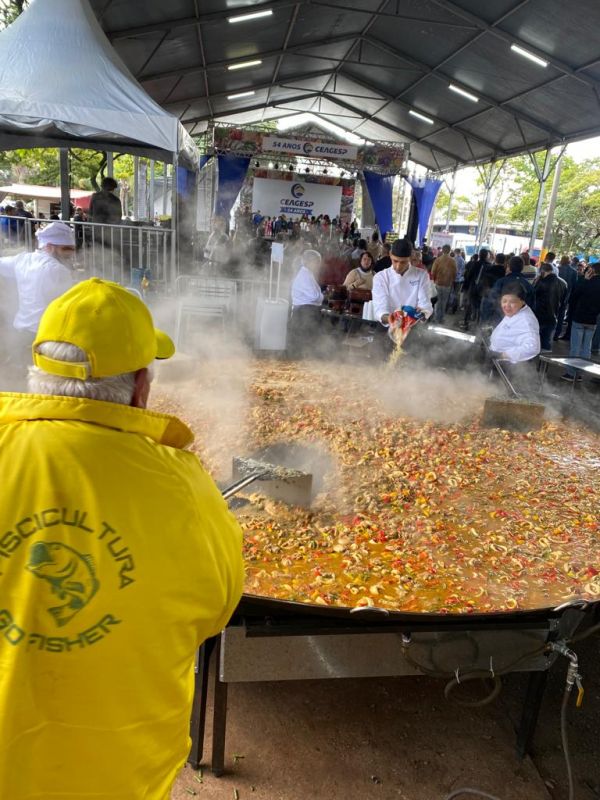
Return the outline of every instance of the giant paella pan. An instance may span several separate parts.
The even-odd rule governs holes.
[[[359,608],[384,609],[392,615],[502,615],[551,609],[577,599],[600,600],[600,539],[598,471],[600,464],[600,435],[575,424],[558,419],[547,421],[540,430],[527,434],[481,427],[478,421],[489,387],[481,377],[464,374],[389,372],[359,363],[345,365],[233,360],[202,364],[184,382],[159,381],[153,407],[180,416],[196,432],[195,450],[216,479],[226,484],[233,455],[251,455],[272,447],[295,454],[293,466],[311,471],[316,478],[310,507],[291,506],[261,494],[259,483],[246,489],[244,500],[234,511],[244,532],[245,600],[337,614]]]

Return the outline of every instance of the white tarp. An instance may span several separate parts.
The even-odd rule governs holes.
[[[184,152],[193,162],[195,146],[177,118],[160,107],[136,81],[109,42],[86,0],[35,0],[11,25],[0,33],[0,147],[53,146],[73,146],[75,140],[83,140],[76,145],[133,152],[145,150],[172,154]]]
[[[276,217],[282,214],[288,216],[318,216],[326,213],[330,218],[339,217],[341,206],[342,187],[323,184],[305,182],[301,180],[283,180],[259,178],[254,178],[252,207],[254,212],[259,211],[266,216]]]

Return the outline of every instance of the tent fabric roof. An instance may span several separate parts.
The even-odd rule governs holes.
[[[6,186],[0,186],[0,197],[4,198],[5,196],[17,197],[21,197],[33,199],[40,199],[61,200],[61,188],[26,184],[11,184]],[[91,196],[92,192],[84,190],[70,189],[70,196],[72,200],[75,200]]]
[[[175,115],[163,108],[138,84],[107,39],[86,0],[35,0],[15,22],[0,33],[0,147],[79,145],[105,149],[113,147],[126,152],[151,152],[166,159],[190,146],[189,136]]]
[[[412,159],[438,172],[463,164],[484,162],[525,151],[600,134],[600,37],[600,3],[596,0],[318,0],[148,0],[91,0],[92,7],[117,52],[156,102],[176,114],[192,134],[200,132],[212,120],[245,124],[308,111],[372,141],[409,142]],[[230,23],[230,16],[271,9],[271,17]],[[536,64],[511,49],[514,44],[548,63]],[[250,59],[262,61],[252,68],[231,70],[227,68]],[[479,98],[476,102],[449,89],[451,83]],[[243,92],[255,93],[231,101],[228,96]],[[427,116],[431,123],[414,116],[412,110]]]

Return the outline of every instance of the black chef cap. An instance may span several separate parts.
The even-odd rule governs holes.
[[[391,250],[391,255],[398,257],[410,257],[412,254],[413,247],[411,242],[406,239],[396,239],[393,243]]]

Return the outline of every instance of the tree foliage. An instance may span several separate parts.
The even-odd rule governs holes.
[[[58,150],[54,148],[32,148],[0,152],[0,178],[4,184],[17,183],[51,186],[57,186],[60,182],[59,157]],[[87,190],[98,190],[102,180],[106,176],[107,166],[107,153],[73,147],[69,152],[71,188]],[[133,184],[134,163],[133,156],[125,154],[114,154],[114,177],[118,179]],[[161,162],[156,162],[155,173],[158,177],[163,174],[164,166]]]
[[[11,24],[22,12],[28,4],[28,0],[1,0],[0,5],[0,30]]]
[[[554,251],[591,253],[600,249],[600,158],[577,162],[566,154],[562,160],[562,168],[552,231],[550,246]],[[507,159],[495,183],[491,194],[486,231],[482,238],[486,239],[497,225],[510,225],[523,232],[530,232],[533,226],[539,190],[539,183],[536,170],[529,154]],[[483,204],[485,180],[489,172],[489,167],[482,167],[476,182],[477,189],[472,197],[455,194],[452,202],[451,221],[463,220],[475,223],[479,220]],[[542,238],[550,200],[556,157],[553,153],[552,171],[547,179],[537,236]],[[436,204],[436,224],[444,224],[447,218],[449,193],[446,187],[441,187]],[[546,152],[540,152],[533,156],[541,173]]]

